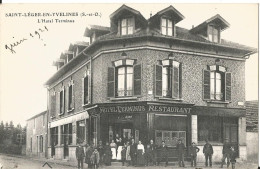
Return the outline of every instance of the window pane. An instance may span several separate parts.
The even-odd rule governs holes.
[[[166,35],[166,27],[162,27],[162,34],[165,35]]]
[[[133,67],[127,67],[127,74],[132,74],[133,72]]]
[[[168,35],[171,36],[172,36],[172,28],[168,28]]]
[[[125,82],[125,77],[124,79],[125,75],[118,75],[118,91],[124,90]]]
[[[122,19],[122,21],[121,26],[124,27],[126,26],[126,19]]]
[[[168,28],[172,28],[172,21],[170,20],[168,20]]]
[[[134,60],[127,59],[126,61],[126,65],[133,65],[134,64]]]
[[[221,86],[221,79],[216,79],[216,98],[217,100],[221,100],[222,99]]]
[[[118,74],[125,74],[125,68],[123,67],[119,68],[118,69]]]
[[[163,96],[167,96],[169,93],[169,87],[168,83],[169,79],[168,71],[169,67],[163,67],[163,70],[162,83]]]
[[[134,19],[132,18],[128,18],[128,26],[133,26],[133,23]]]
[[[214,98],[215,92],[215,74],[216,73],[212,72],[210,74],[210,99],[214,99],[215,97]]]
[[[212,41],[213,39],[212,34],[209,33],[209,41]]]
[[[129,27],[128,28],[128,34],[133,34],[133,27],[131,26]]]
[[[121,31],[122,35],[126,35],[126,27],[122,27],[122,33]]]
[[[218,42],[218,36],[217,35],[213,35],[214,37],[213,36],[214,42]]]
[[[162,26],[166,27],[166,19],[164,18],[162,18]]]

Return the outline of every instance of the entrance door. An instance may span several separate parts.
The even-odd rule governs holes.
[[[133,124],[131,123],[116,123],[114,126],[114,132],[112,133],[117,134],[119,134],[119,137],[123,137],[123,135],[126,135],[127,138],[131,138],[130,137],[133,133]]]
[[[237,152],[236,156],[238,157],[239,153],[238,140],[238,126],[235,124],[225,124],[224,129],[225,138],[223,139],[225,140],[227,139],[229,144],[234,147],[235,151],[236,152]]]

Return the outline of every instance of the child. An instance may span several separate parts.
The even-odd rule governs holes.
[[[123,167],[126,161],[126,146],[123,146],[122,148],[121,155],[122,165]]]
[[[190,147],[191,161],[191,167],[193,167],[193,163],[195,168],[196,166],[197,153],[201,150],[195,145],[195,142],[192,142],[192,145]]]
[[[234,148],[235,147],[231,147],[230,156],[230,161],[232,165],[232,169],[235,169],[236,158],[236,154]]]
[[[91,156],[91,162],[93,167],[97,169],[99,166],[99,162],[100,158],[99,153],[96,147],[95,147],[94,151]]]
[[[151,145],[147,145],[147,148],[145,152],[145,156],[146,166],[149,166],[150,161],[151,163],[152,157],[152,150],[150,146]]]

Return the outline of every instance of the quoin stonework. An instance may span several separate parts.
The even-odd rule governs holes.
[[[170,148],[169,161],[177,160],[176,145],[178,139],[182,139],[186,147],[190,146],[192,142],[196,142],[202,151],[206,138],[213,146],[214,152],[213,156],[214,162],[220,162],[222,157],[222,149],[225,138],[234,146],[239,159],[247,160],[246,141],[245,77],[245,61],[252,54],[256,53],[256,49],[228,41],[221,38],[221,33],[231,25],[219,15],[209,16],[208,20],[189,30],[177,26],[185,17],[172,6],[163,9],[146,20],[139,11],[124,5],[110,14],[110,27],[91,25],[85,29],[84,36],[89,37],[91,42],[82,42],[71,44],[67,50],[53,63],[57,68],[57,72],[47,80],[46,84],[48,92],[48,117],[47,158],[76,160],[75,150],[78,143],[92,143],[97,144],[100,139],[104,143],[115,138],[115,134],[133,136],[136,141],[140,140],[146,145],[152,138],[158,146],[164,140]],[[201,150],[198,154],[198,162],[204,162],[204,157]],[[187,148],[184,160],[189,160],[189,153]]]

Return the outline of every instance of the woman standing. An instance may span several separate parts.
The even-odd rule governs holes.
[[[113,139],[110,145],[110,146],[112,153],[112,160],[116,160],[116,155],[117,145],[114,141]]]
[[[120,160],[121,160],[121,153],[123,145],[122,140],[122,138],[119,138],[118,144],[116,145],[118,145],[117,154],[117,158],[115,159]]]
[[[145,151],[144,146],[140,140],[137,146],[137,165],[140,166],[144,166],[145,164],[145,160],[144,155]]]

